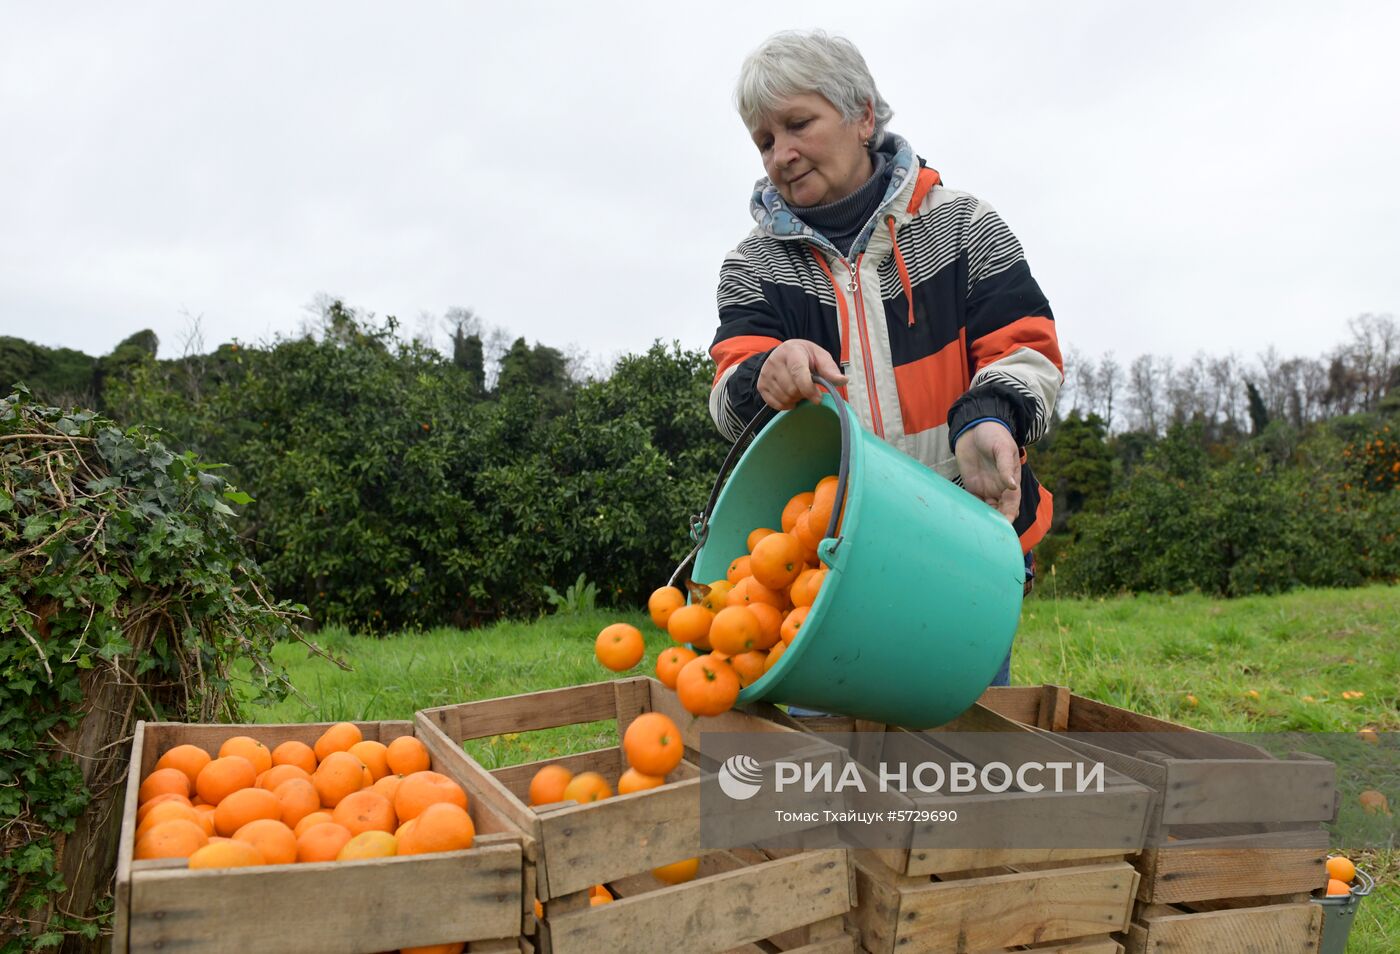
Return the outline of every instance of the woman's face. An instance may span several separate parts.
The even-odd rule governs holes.
[[[863,185],[873,171],[864,142],[874,133],[873,109],[868,103],[863,118],[848,124],[833,105],[820,93],[802,93],[783,100],[773,112],[763,117],[751,135],[760,152],[766,173],[784,200],[795,207],[827,204],[846,197]]]

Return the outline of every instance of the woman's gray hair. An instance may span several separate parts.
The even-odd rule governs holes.
[[[805,93],[820,93],[835,107],[847,124],[861,119],[867,104],[873,103],[875,123],[871,146],[879,146],[893,112],[878,90],[863,57],[853,42],[815,29],[809,32],[785,31],[773,35],[747,57],[742,65],[734,96],[736,108],[750,132],[786,98]]]

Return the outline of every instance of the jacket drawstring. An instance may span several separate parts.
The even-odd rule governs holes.
[[[893,252],[897,268],[908,303],[908,327],[915,327],[915,316],[914,301],[911,281],[901,252],[897,242],[894,216],[890,216],[886,219],[889,230],[893,247]]]
[[[819,251],[810,245],[806,246],[820,268],[825,274],[832,286],[837,305],[841,323],[840,336],[840,367],[844,374],[850,361],[849,352],[850,328],[849,315],[844,295],[829,266]],[[844,399],[846,395],[844,386],[839,389]]]

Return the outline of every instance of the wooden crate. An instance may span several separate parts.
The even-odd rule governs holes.
[[[1138,875],[1130,864],[1120,861],[1040,869],[1027,866],[1000,866],[938,877],[910,877],[899,875],[877,860],[859,856],[856,862],[858,904],[851,917],[865,949],[873,954],[1007,951],[1034,942],[1050,942],[1049,950],[1082,952],[1118,950],[1110,934],[1127,930]]]
[[[1154,792],[1146,848],[1138,860],[1140,901],[1161,904],[1307,893],[1325,885],[1328,836],[1322,824],[1333,819],[1336,808],[1335,765],[1309,755],[1280,760],[1254,746],[1083,698],[1057,686],[989,688],[980,704],[1045,733],[1076,733],[1063,744],[1101,759],[1120,772],[1145,784]],[[1137,739],[1150,732],[1150,741]]]
[[[458,767],[460,759],[445,758],[438,739],[423,737],[436,769],[465,786],[478,837],[468,850],[398,858],[190,871],[183,860],[134,861],[132,855],[140,781],[152,770],[161,753],[188,742],[215,754],[224,740],[235,735],[248,735],[271,747],[291,739],[312,745],[330,723],[285,725],[197,725],[139,722],[134,736],[117,869],[114,953],[179,951],[191,954],[229,954],[251,950],[306,952],[310,954],[367,954],[409,946],[470,940],[469,951],[517,951],[533,917],[525,886],[524,834],[477,792]],[[386,743],[399,736],[417,734],[411,721],[357,723],[366,739]]]
[[[417,714],[420,734],[458,752],[464,740],[607,720],[615,722],[619,742],[629,723],[643,712],[658,711],[670,716],[682,731],[688,756],[663,786],[582,805],[570,802],[531,808],[527,795],[529,781],[541,765],[559,762],[575,772],[594,769],[614,784],[625,767],[618,743],[585,753],[485,772],[462,752],[459,767],[495,806],[529,835],[527,866],[544,913],[535,942],[543,954],[624,954],[661,951],[712,952],[747,949],[756,942],[812,954],[854,951],[854,942],[844,931],[842,919],[854,902],[854,879],[844,849],[804,850],[782,858],[700,848],[700,787],[714,782],[698,765],[699,731],[790,732],[772,722],[738,711],[699,721],[683,710],[673,692],[651,678],[638,677],[425,710]],[[664,886],[649,873],[657,867],[697,855],[702,860],[699,876],[682,885]],[[594,884],[606,884],[618,900],[592,908],[587,893]],[[780,947],[774,939],[786,939],[791,948]]]
[[[1297,899],[1273,904],[1259,904],[1257,899],[1212,904],[1190,903],[1181,905],[1139,904],[1126,937],[1126,954],[1193,954],[1208,951],[1212,954],[1313,954],[1320,948],[1323,914],[1321,906]]]
[[[908,876],[940,876],[1002,865],[1066,865],[1082,861],[1122,860],[1137,854],[1143,846],[1152,793],[1144,786],[1108,768],[1102,792],[1029,792],[1013,788],[1005,793],[937,794],[888,792],[852,795],[853,807],[926,811],[961,810],[958,832],[936,823],[912,824],[886,847],[869,841],[861,845],[897,874]],[[859,732],[851,739],[863,749],[850,753],[861,764],[879,759],[886,749],[948,767],[957,761],[1084,761],[1083,756],[984,707],[974,706],[954,721],[931,732],[918,732],[840,717],[793,720],[774,708],[769,716],[779,723],[837,739],[842,733]],[[1059,833],[1056,846],[1037,847],[1049,827]],[[970,748],[971,733],[987,741]]]
[[[858,903],[849,920],[871,954],[931,952],[987,952],[1023,949],[1099,954],[1122,951],[1111,934],[1127,930],[1139,876],[1128,860],[1141,848],[1151,794],[1143,785],[1106,770],[1104,792],[1061,793],[1012,790],[998,794],[883,793],[871,808],[955,809],[977,826],[977,837],[969,838],[965,828],[948,847],[936,843],[948,826],[915,825],[901,836],[905,843],[855,850]],[[1054,741],[981,707],[974,707],[957,720],[929,734],[838,718],[791,722],[820,733],[860,732],[850,742],[863,750],[851,753],[861,762],[879,758],[887,748],[947,767],[954,761],[977,762],[990,756],[1005,762],[1083,760]],[[1037,847],[1036,827],[1085,833],[1083,845]],[[999,733],[968,744],[972,733]]]

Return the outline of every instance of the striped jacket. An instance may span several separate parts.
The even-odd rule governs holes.
[[[785,339],[808,339],[826,348],[850,379],[844,393],[861,422],[879,436],[956,483],[961,482],[950,436],[981,417],[1005,420],[1022,449],[1043,435],[1064,375],[1050,306],[1031,274],[1018,241],[987,202],[943,186],[936,171],[923,166],[906,142],[890,133],[881,149],[891,155],[892,176],[881,207],[852,245],[849,259],[789,210],[767,178],[757,183],[751,207],[757,226],[723,261],[717,297],[720,325],[710,352],[718,367],[709,408],[720,431],[732,441],[762,404],[755,385],[766,354]],[[1052,496],[1035,481],[1022,453],[1022,508],[1014,524],[1026,552],[1040,540],[1050,525]]]

